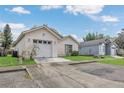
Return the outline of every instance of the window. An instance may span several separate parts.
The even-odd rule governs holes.
[[[34,38],[33,43],[37,43],[37,39],[36,41]]]
[[[42,40],[39,40],[39,43],[42,43]]]
[[[53,42],[49,41],[48,40],[48,44],[51,44]]]
[[[47,42],[48,41],[43,41],[43,44],[46,44]]]
[[[65,51],[66,55],[69,55],[67,56],[71,55],[73,48],[72,50],[72,45],[66,44],[65,45]]]

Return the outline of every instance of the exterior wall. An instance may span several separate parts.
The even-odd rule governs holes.
[[[111,44],[111,49],[110,47],[111,55],[112,56],[116,56],[117,54],[117,47],[113,44]]]
[[[99,55],[99,45],[93,45],[95,46],[90,46],[82,47],[80,48],[79,53],[81,55]]]
[[[103,43],[99,45],[99,55],[105,55],[106,54],[105,51],[106,51],[105,48],[105,44]]]
[[[25,49],[25,42],[26,38],[25,35],[15,47],[15,50],[18,51],[20,57],[22,54],[22,53]]]
[[[72,50],[75,51],[79,51],[78,47],[80,46],[75,42],[75,41],[68,37],[68,38],[63,39],[63,40],[58,42],[58,50],[57,48],[58,52],[58,56],[65,56],[66,55],[65,50],[65,44],[73,45],[72,46]]]
[[[20,53],[21,54],[20,50],[21,52],[24,48],[26,51],[28,56],[29,56],[34,46],[33,41],[33,39],[43,40],[47,40],[52,41],[52,57],[57,57],[57,52],[56,48],[57,50],[57,45],[58,39],[52,34],[46,30],[44,29],[39,29],[41,30],[34,31],[26,34],[24,39],[24,36],[23,39],[17,44],[15,48],[18,48]]]

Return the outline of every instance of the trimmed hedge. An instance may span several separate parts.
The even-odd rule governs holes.
[[[71,56],[78,56],[79,54],[79,52],[77,51],[72,51]]]

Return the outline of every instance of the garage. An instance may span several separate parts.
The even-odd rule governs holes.
[[[27,59],[31,58],[32,57],[37,57],[41,58],[46,57],[50,57],[54,58],[60,56],[65,56],[65,52],[67,53],[71,51],[71,50],[74,51],[78,51],[78,45],[79,45],[78,41],[73,38],[73,37],[69,35],[70,36],[63,36],[53,28],[49,27],[45,25],[41,26],[35,28],[32,28],[26,31],[24,31],[22,32],[14,43],[13,46],[15,51],[18,51],[19,55],[19,56],[23,56]],[[65,44],[72,45],[68,47],[67,51],[65,51]],[[72,47],[73,46],[73,49],[71,49]],[[25,53],[22,53],[23,52]]]
[[[33,43],[37,46],[36,51],[36,57],[52,57],[52,41],[46,40],[33,40]]]

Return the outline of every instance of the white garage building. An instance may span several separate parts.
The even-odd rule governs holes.
[[[35,49],[35,57],[55,57],[68,55],[73,51],[78,51],[78,47],[79,45],[78,41],[73,38],[72,36],[68,36],[64,37],[61,35],[55,30],[51,28],[46,25],[44,25],[42,26],[33,28],[29,30],[22,32],[14,43],[14,48],[17,52],[18,50],[19,56],[25,55],[25,57],[29,58],[33,50],[34,51]]]

